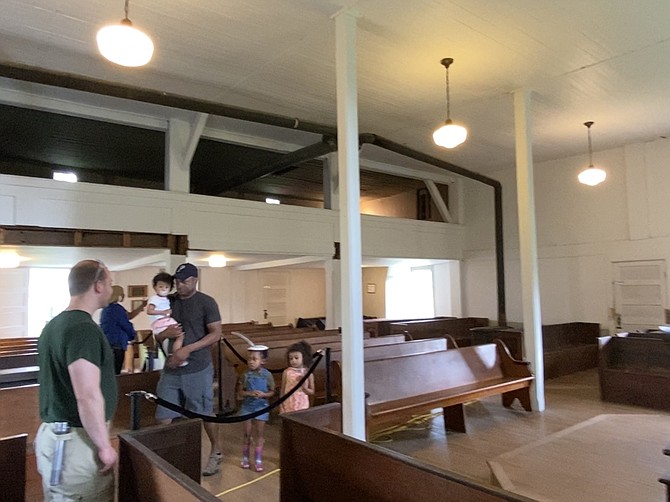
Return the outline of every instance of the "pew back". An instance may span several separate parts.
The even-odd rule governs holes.
[[[605,401],[642,406],[648,408],[670,410],[670,343],[661,339],[651,338],[616,336],[599,337],[599,379],[601,399]]]
[[[119,502],[189,502],[194,501],[217,502],[218,498],[200,486],[201,450],[201,420],[187,420],[168,425],[119,434]]]
[[[449,334],[454,338],[460,348],[471,345],[470,330],[471,328],[488,326],[488,318],[441,318],[426,320],[415,320],[398,323],[391,323],[390,328],[392,334],[399,333],[407,333],[410,339],[439,338]]]
[[[432,339],[407,341],[383,345],[366,346],[363,351],[364,361],[368,361],[393,357],[414,355],[447,350],[447,340],[444,338],[436,338]],[[325,357],[314,372],[315,386],[315,400],[322,401],[326,392],[326,378]],[[338,350],[331,350],[330,357],[330,361],[341,361],[342,356],[342,352],[338,347]]]
[[[0,438],[0,492],[3,502],[24,502],[26,490],[26,456],[27,434],[21,434],[15,436]]]
[[[423,502],[430,500],[469,502],[518,501],[531,502],[527,498],[486,485],[452,472],[441,470],[415,459],[376,445],[358,440],[341,434],[341,410],[338,402],[288,414],[282,420],[280,459],[282,467],[280,474],[281,501],[292,502],[333,502],[343,500],[393,502],[400,500],[407,502]]]
[[[426,394],[482,381],[500,379],[504,376],[495,343],[452,350],[368,361],[365,365],[365,391],[370,394],[368,401],[370,405],[381,402],[410,398],[418,393]]]

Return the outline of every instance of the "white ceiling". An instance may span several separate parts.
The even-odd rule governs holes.
[[[129,18],[153,37],[157,49],[153,61],[143,69],[125,69],[102,60],[94,46],[96,30],[103,24],[123,18],[123,0],[3,0],[0,21],[0,59],[224,103],[330,125],[336,122],[335,83],[335,40],[333,15],[344,6],[354,6],[358,13],[358,70],[360,131],[378,134],[474,171],[485,173],[514,166],[513,91],[523,88],[533,91],[534,156],[539,161],[587,153],[586,131],[582,122],[593,119],[593,143],[595,152],[633,142],[648,141],[670,134],[670,93],[667,89],[670,71],[670,1],[646,0],[639,2],[613,2],[609,0],[243,0],[131,0]],[[443,56],[456,59],[450,71],[453,120],[469,127],[469,141],[451,152],[432,145],[430,132],[445,119]]]

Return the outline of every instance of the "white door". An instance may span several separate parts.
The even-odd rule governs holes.
[[[289,277],[288,272],[263,272],[261,276],[263,288],[263,298],[264,320],[261,322],[269,322],[276,326],[287,324],[287,296]]]
[[[665,323],[666,287],[666,267],[665,260],[654,260],[650,261],[613,262],[614,289],[615,327],[628,331],[649,329]]]

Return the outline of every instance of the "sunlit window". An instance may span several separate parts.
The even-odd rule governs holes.
[[[29,274],[28,297],[28,337],[38,337],[47,322],[57,315],[67,307],[70,299],[67,280],[70,269],[53,269],[31,268]]]
[[[434,302],[432,269],[427,267],[413,268],[405,265],[389,266],[386,284],[386,317],[392,319],[413,319],[434,317]]]

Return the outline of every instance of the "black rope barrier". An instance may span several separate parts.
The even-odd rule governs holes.
[[[138,345],[143,344],[153,336],[153,333],[149,333],[144,339],[140,340],[134,340],[128,343],[131,344],[136,344]]]
[[[248,364],[247,360],[239,353],[227,339],[223,338],[224,343],[226,344],[228,348],[232,351],[233,355],[246,365],[247,364]],[[268,367],[268,371],[273,374],[279,374],[283,373],[284,369],[269,369]]]
[[[223,338],[223,341],[227,346],[239,360],[245,364],[245,365],[248,364],[246,358],[243,357],[232,345],[227,339]]]
[[[278,406],[285,401],[294,393],[302,387],[302,386],[313,373],[323,357],[323,351],[318,351],[314,361],[308,371],[290,391],[263,409],[241,416],[214,416],[204,415],[187,410],[180,406],[165,400],[153,394],[142,391],[144,397],[158,405],[179,413],[189,418],[199,418],[206,422],[221,423],[236,423],[245,421],[254,418],[270,411]]]

